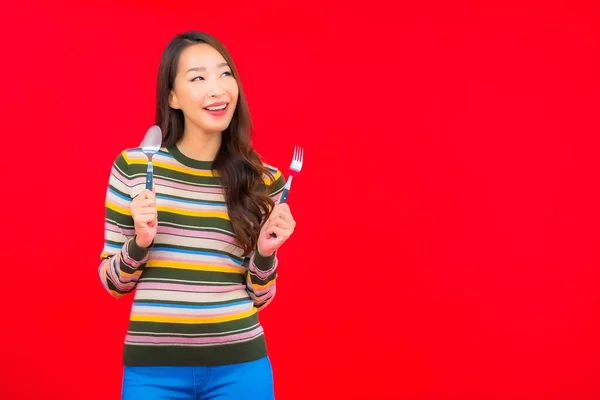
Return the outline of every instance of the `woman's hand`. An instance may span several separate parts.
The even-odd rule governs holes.
[[[292,215],[288,203],[279,203],[281,204],[276,204],[268,219],[264,224],[260,232],[257,245],[259,253],[263,256],[270,256],[277,251],[282,244],[293,234],[296,223]],[[274,233],[277,237],[272,237],[270,233]]]
[[[135,229],[137,245],[142,248],[147,248],[152,244],[157,232],[157,213],[155,193],[147,189],[146,189],[133,199],[130,206]]]

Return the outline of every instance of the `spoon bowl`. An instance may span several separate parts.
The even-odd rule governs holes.
[[[152,125],[148,130],[141,144],[141,148],[143,153],[147,155],[148,161],[147,171],[146,178],[146,189],[153,190],[153,165],[152,160],[152,156],[158,152],[162,144],[162,133],[161,129],[156,125]]]

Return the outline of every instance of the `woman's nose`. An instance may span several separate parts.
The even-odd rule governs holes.
[[[224,94],[224,90],[222,86],[220,84],[218,79],[214,80],[210,80],[209,92],[208,93],[210,97],[218,97]]]

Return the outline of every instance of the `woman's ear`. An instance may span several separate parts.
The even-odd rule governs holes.
[[[178,103],[176,94],[171,90],[169,94],[169,106],[174,109],[180,109],[180,107]]]

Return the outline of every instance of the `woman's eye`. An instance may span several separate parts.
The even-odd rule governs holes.
[[[232,76],[232,73],[228,71],[226,72],[225,72],[221,75],[224,76]]]
[[[196,76],[198,77],[194,77],[191,81],[193,82],[194,81],[198,81],[203,80],[205,79],[200,76]]]

